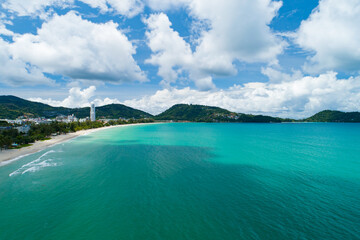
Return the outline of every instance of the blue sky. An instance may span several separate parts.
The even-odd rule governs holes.
[[[360,31],[360,2],[355,0],[336,1],[332,0],[286,0],[282,1],[260,0],[175,0],[41,0],[37,1],[19,0],[2,0],[0,10],[0,94],[17,96],[57,106],[77,107],[86,106],[93,102],[98,105],[121,103],[153,113],[158,113],[177,103],[191,103],[217,106],[240,112],[280,116],[303,117],[325,109],[359,111]]]

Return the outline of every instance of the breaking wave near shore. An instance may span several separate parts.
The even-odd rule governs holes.
[[[61,151],[49,150],[33,161],[30,162],[21,166],[20,168],[13,172],[8,175],[11,177],[18,175],[26,174],[27,173],[40,171],[42,169],[48,167],[55,167],[60,165],[60,163],[56,163],[55,160],[56,160],[52,155],[57,152]]]

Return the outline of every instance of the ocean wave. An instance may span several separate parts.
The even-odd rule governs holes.
[[[36,172],[43,168],[47,167],[51,167],[58,166],[58,165],[59,164],[55,163],[50,162],[54,159],[49,159],[47,160],[46,160],[35,165],[22,172],[22,174],[24,174],[28,172]]]
[[[43,158],[49,154],[54,153],[57,151],[51,150],[43,154],[38,158],[37,159],[22,166],[18,169],[15,171],[9,174],[10,177],[21,174],[24,174],[30,172],[34,172],[38,171],[43,168],[48,167],[58,166],[58,164],[56,163],[52,163],[53,159],[49,159],[43,160]]]
[[[25,154],[17,157],[10,160],[4,161],[5,162],[0,162],[0,167],[7,165],[22,158],[27,156],[33,153],[28,153],[30,154]]]

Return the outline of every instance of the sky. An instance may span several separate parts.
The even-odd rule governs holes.
[[[156,115],[177,103],[199,104],[222,107],[240,113],[262,114],[284,117],[303,118],[326,109],[346,111],[360,111],[360,0],[285,0],[281,1],[263,0],[47,0],[0,0],[0,95],[12,95],[54,106],[81,107],[94,103],[99,106],[118,102]]]

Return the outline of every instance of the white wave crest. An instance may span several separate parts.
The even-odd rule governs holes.
[[[54,149],[49,151],[43,154],[38,158],[35,160],[20,167],[20,168],[13,172],[8,175],[11,177],[20,174],[24,174],[28,172],[35,172],[45,167],[50,167],[59,165],[56,163],[54,163],[50,162],[54,159],[49,159],[43,160],[44,157],[51,153],[55,153]]]

